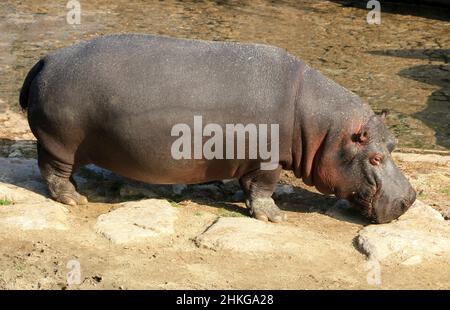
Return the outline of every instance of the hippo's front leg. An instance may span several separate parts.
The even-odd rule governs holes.
[[[281,222],[287,218],[277,206],[271,197],[276,187],[280,177],[281,167],[274,170],[255,170],[245,175],[239,180],[242,187],[246,194],[246,205],[253,217],[259,220],[275,222]]]

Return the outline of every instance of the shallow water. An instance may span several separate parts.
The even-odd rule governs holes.
[[[191,38],[265,43],[280,46],[368,101],[376,112],[387,107],[391,112],[388,123],[398,137],[400,146],[443,149],[450,149],[450,11],[442,9],[418,8],[404,5],[400,9],[382,4],[381,25],[368,25],[366,21],[367,10],[351,1],[296,1],[292,0],[252,1],[146,1],[142,0],[88,1],[81,0],[81,25],[69,25],[66,21],[66,1],[40,0],[17,1],[13,0],[2,0],[0,4],[0,113],[6,109],[18,110],[18,94],[26,73],[39,58],[54,49],[103,34],[133,32],[149,33]]]

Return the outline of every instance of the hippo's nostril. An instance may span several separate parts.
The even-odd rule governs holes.
[[[400,203],[400,208],[402,212],[403,212],[407,211],[410,205],[407,201],[403,200]]]

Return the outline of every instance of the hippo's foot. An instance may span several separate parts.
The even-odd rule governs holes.
[[[286,220],[287,218],[286,214],[282,213],[282,212],[276,205],[272,198],[257,198],[250,200],[246,200],[246,204],[250,211],[250,215],[259,220],[266,221],[276,222],[281,222]]]
[[[76,183],[72,176],[73,164],[64,163],[48,152],[38,142],[37,146],[38,154],[38,163],[41,174],[47,185],[51,197],[55,200],[64,204],[73,206],[78,205],[83,205],[89,203],[86,197],[78,193],[76,189]]]
[[[88,201],[86,197],[78,193],[73,183],[75,181],[52,175],[54,176],[48,176],[46,179],[49,191],[52,198],[57,201],[64,204],[73,206],[78,205],[84,205],[88,203]]]
[[[54,197],[53,198],[57,201],[64,204],[73,206],[78,205],[85,205],[89,202],[88,201],[87,197],[82,195],[75,191],[71,192],[62,192],[58,194]]]

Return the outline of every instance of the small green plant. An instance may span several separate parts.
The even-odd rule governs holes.
[[[441,188],[441,193],[446,194],[444,195],[450,196],[450,188],[443,188],[442,190]]]
[[[168,200],[168,201],[171,205],[171,206],[175,208],[179,208],[180,206],[177,202],[172,200]]]
[[[424,191],[420,191],[418,195],[421,199],[427,199],[428,197],[428,196]]]
[[[26,267],[23,263],[19,262],[15,263],[14,266],[16,271],[21,273],[22,272],[24,271]]]
[[[217,213],[218,216],[223,217],[246,217],[243,214],[235,211],[231,211],[224,208],[220,208]]]
[[[13,204],[13,201],[10,200],[6,198],[0,198],[0,206],[5,206]]]

